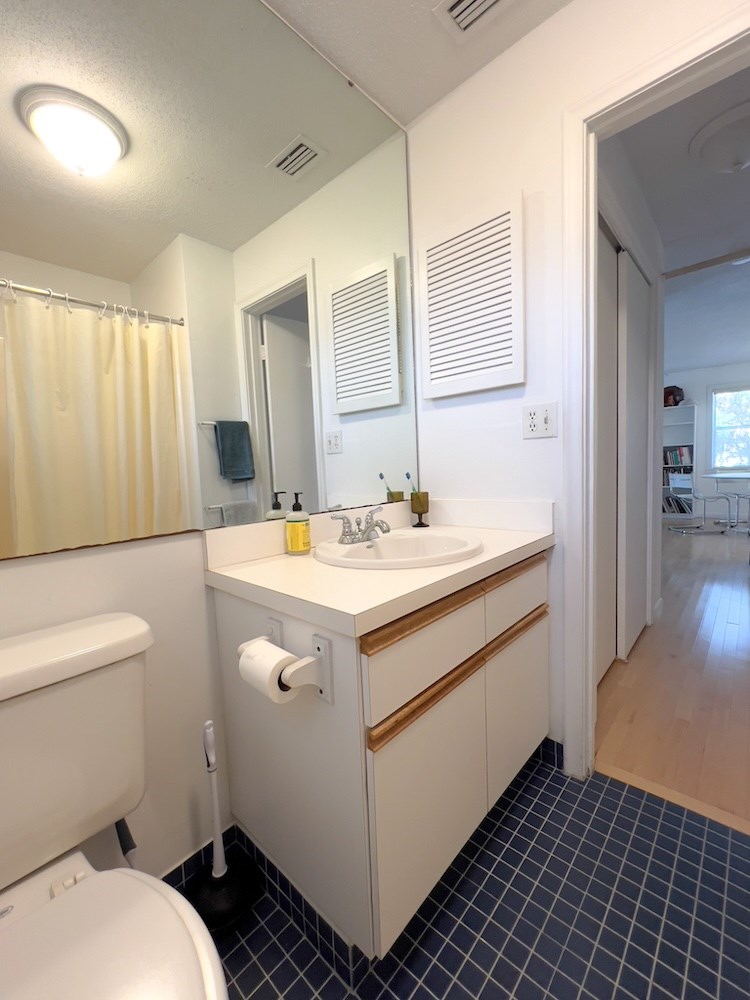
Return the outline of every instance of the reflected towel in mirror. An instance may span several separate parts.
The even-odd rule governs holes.
[[[220,474],[223,478],[238,481],[251,479],[255,477],[254,463],[249,431],[249,427],[246,421],[224,421],[218,420],[215,425],[215,433],[219,458]]]
[[[227,502],[221,505],[222,517],[223,525],[227,526],[245,524],[251,523],[257,520],[257,512],[255,503],[248,500]]]

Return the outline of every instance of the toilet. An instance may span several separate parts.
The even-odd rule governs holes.
[[[156,878],[130,868],[96,871],[76,846],[134,810],[145,791],[145,651],[154,643],[150,628],[142,619],[127,613],[109,613],[0,641],[0,994],[3,1000],[68,1000],[227,1000],[228,994],[218,954],[209,933],[196,912],[180,894]]]

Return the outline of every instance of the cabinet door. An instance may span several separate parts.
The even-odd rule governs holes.
[[[492,806],[504,791],[532,753],[549,732],[548,619],[544,618],[513,641],[487,662],[485,667],[486,683],[486,709],[488,776],[488,808]]]
[[[483,669],[476,672],[379,750],[367,751],[376,954],[385,954],[486,814],[486,747]]]

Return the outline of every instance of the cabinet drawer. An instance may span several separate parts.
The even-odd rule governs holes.
[[[374,902],[376,955],[385,954],[487,812],[484,677],[481,668],[375,752],[367,750]]]
[[[364,711],[366,724],[372,728],[485,645],[484,599],[479,585],[460,593],[461,605],[437,618],[433,615],[426,622],[421,611],[387,627],[391,638],[398,634],[400,625],[403,636],[384,648],[376,641],[377,633],[372,633],[361,640],[364,689]],[[434,606],[438,612],[450,606],[447,600]]]
[[[504,632],[534,609],[547,602],[547,574],[546,559],[544,555],[539,555],[490,577],[481,584],[486,594],[486,642],[489,642]]]
[[[493,805],[549,731],[548,620],[546,616],[534,624],[488,660],[484,669],[486,680],[486,711],[488,778],[488,809]]]

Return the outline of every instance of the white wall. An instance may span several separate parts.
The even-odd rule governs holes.
[[[197,442],[203,507],[254,497],[253,483],[234,483],[220,477],[215,435],[213,427],[200,427],[200,421],[242,419],[235,322],[233,256],[231,252],[180,234],[178,241],[182,252],[186,295],[186,312],[189,330],[197,429]],[[213,527],[222,524],[219,511],[204,512],[204,526]]]
[[[750,362],[737,361],[738,363],[683,370],[673,370],[665,373],[665,385],[677,385],[684,389],[685,401],[696,403],[695,428],[694,473],[695,488],[710,494],[714,489],[713,482],[701,478],[711,467],[711,426],[711,409],[710,390],[718,386],[742,383],[750,384]]]
[[[564,664],[561,651],[567,634],[583,635],[580,595],[563,593],[564,560],[583,565],[585,555],[581,541],[568,548],[566,529],[569,517],[579,517],[581,510],[569,510],[568,489],[579,507],[583,486],[567,477],[562,460],[567,427],[584,427],[581,395],[565,399],[569,358],[575,366],[582,344],[565,345],[562,335],[568,301],[563,283],[565,226],[569,222],[564,205],[564,128],[566,115],[582,117],[578,109],[584,106],[603,111],[614,99],[623,98],[732,36],[737,29],[728,19],[739,10],[745,29],[750,28],[750,4],[719,0],[709,5],[671,0],[634,0],[625,11],[615,0],[574,0],[426,113],[408,129],[414,254],[420,254],[451,227],[457,232],[502,210],[506,193],[523,190],[525,215],[527,382],[522,387],[418,404],[421,483],[438,495],[522,498],[545,497],[555,500],[560,541],[550,564],[552,619],[551,735],[558,739],[582,732],[582,645],[575,637],[576,661]],[[560,438],[547,441],[521,440],[521,405],[561,400]],[[422,338],[421,303],[417,303],[417,337]],[[568,705],[563,699],[566,689],[572,692]]]
[[[409,470],[416,460],[411,335],[411,306],[408,261],[409,243],[404,138],[399,133],[235,252],[236,299],[240,302],[271,292],[314,258],[316,288],[309,301],[317,319],[322,388],[323,432],[342,428],[343,454],[326,457],[325,479],[328,490],[327,505],[365,503],[384,493],[377,472],[384,471],[394,490],[403,487],[403,472]],[[400,306],[404,364],[402,405],[339,417],[331,412],[333,368],[330,345],[330,294],[333,287],[367,265],[395,252],[399,265]],[[373,486],[363,496],[363,483]]]
[[[212,602],[204,586],[202,535],[193,533],[0,562],[0,638],[109,611],[129,611],[149,622],[156,642],[147,655],[146,717],[146,795],[128,821],[138,846],[137,866],[159,876],[199,848],[210,836],[209,800],[201,735],[204,720],[214,718],[221,734],[222,707],[218,681]],[[110,866],[123,863],[113,848],[97,851],[96,864]],[[223,769],[222,786],[225,820],[229,819]]]
[[[55,292],[66,292],[72,296],[91,300],[95,302],[105,301],[109,304],[131,305],[131,287],[126,283],[22,256],[6,251],[0,251],[0,278],[11,280],[18,283],[41,288],[50,288]]]

